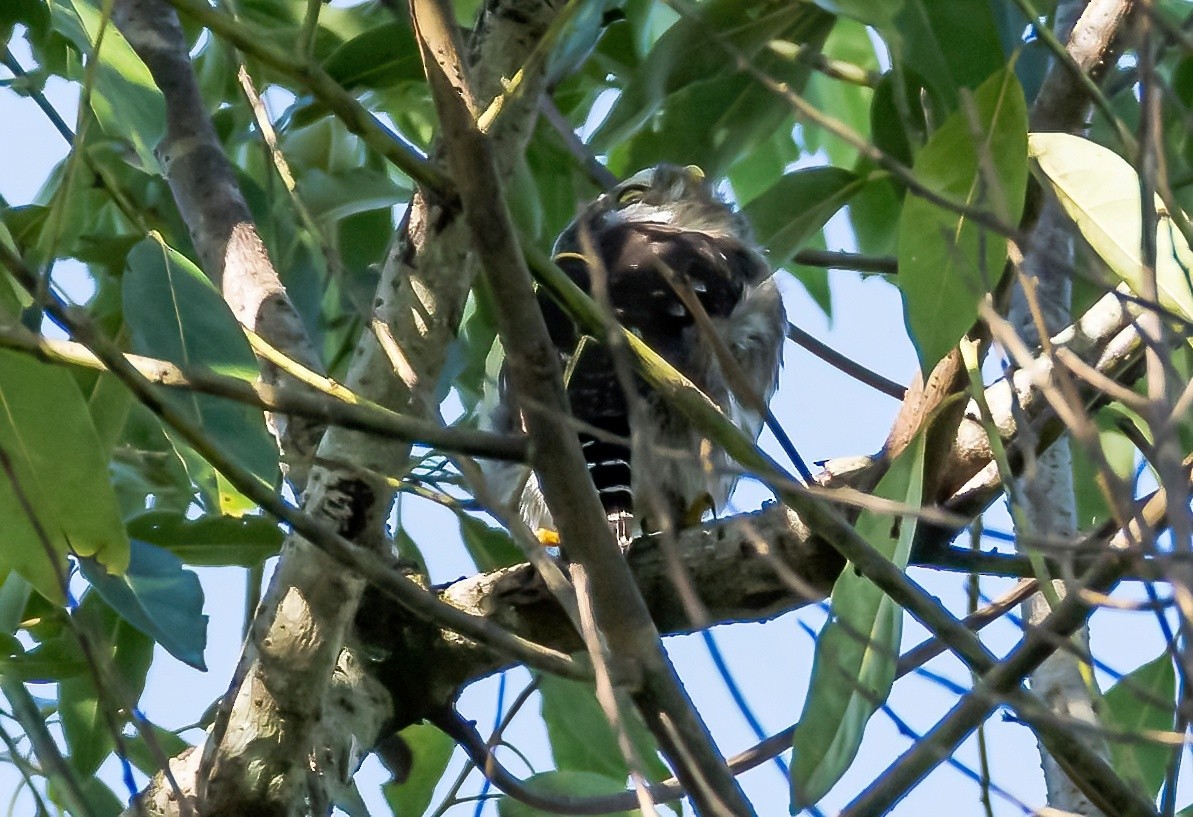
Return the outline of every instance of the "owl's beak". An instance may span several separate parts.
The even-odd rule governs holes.
[[[705,173],[699,166],[692,164],[684,167],[683,171],[692,184],[699,184],[703,182],[705,178]]]

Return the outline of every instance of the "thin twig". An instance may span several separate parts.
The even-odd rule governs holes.
[[[787,329],[787,338],[801,346],[844,373],[886,395],[901,401],[906,397],[907,388],[865,367],[820,341],[794,324],[789,323]]]

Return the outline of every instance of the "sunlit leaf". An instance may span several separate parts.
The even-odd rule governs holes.
[[[1110,150],[1083,138],[1062,133],[1032,133],[1029,139],[1029,150],[1036,169],[1051,186],[1062,206],[1090,245],[1117,276],[1137,293],[1141,293],[1145,272],[1141,248],[1142,230],[1141,200],[1138,176],[1130,164]],[[1176,312],[1188,320],[1193,320],[1193,283],[1189,272],[1193,267],[1193,253],[1157,195],[1155,205],[1159,220],[1157,230],[1156,285],[1161,305]]]
[[[16,353],[0,351],[0,446],[10,465],[0,473],[0,519],[4,519],[4,535],[0,537],[0,569],[14,570],[29,579],[42,594],[53,599],[62,599],[61,579],[66,569],[65,554],[70,552],[95,558],[117,573],[128,565],[129,546],[108,474],[106,456],[77,385],[66,370],[45,365]]]
[[[830,620],[818,636],[808,695],[794,736],[791,770],[792,812],[814,804],[836,783],[854,760],[868,719],[887,698],[894,680],[902,629],[902,609],[878,587],[847,565],[833,586]],[[906,566],[917,527],[917,519],[863,510],[856,525],[857,532],[901,569]],[[876,495],[915,508],[920,507],[923,481],[925,438],[922,434],[892,465],[875,490]]]
[[[142,167],[156,173],[159,166],[152,150],[165,134],[165,102],[148,69],[110,19],[104,21],[102,0],[53,0],[54,26],[68,37],[90,59],[102,28],[102,39],[90,101],[97,118],[106,133],[126,139],[134,147]]]
[[[1008,254],[1004,237],[952,211],[944,209],[911,194],[905,202],[900,221],[897,282],[903,294],[905,320],[917,350],[922,371],[926,373],[953,348],[975,321],[980,300],[999,280]],[[932,136],[913,164],[915,176],[927,189],[987,213],[1012,229],[1017,225],[1023,206],[1027,175],[1026,144],[1027,113],[1023,93],[1013,72],[1005,69],[991,77],[973,96],[973,125],[964,110],[951,115]]]

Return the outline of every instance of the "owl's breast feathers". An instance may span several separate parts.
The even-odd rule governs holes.
[[[626,221],[606,216],[597,224],[578,226],[587,235],[571,234],[578,247],[563,239],[556,248],[558,264],[579,287],[610,306],[621,326],[634,333],[738,420],[735,403],[708,342],[702,339],[694,318],[668,278],[690,289],[735,355],[735,344],[734,323],[745,327],[759,322],[746,311],[763,313],[765,324],[786,323],[777,291],[758,297],[759,288],[775,288],[768,269],[759,255],[734,236],[684,229],[655,221]],[[580,334],[573,322],[551,298],[540,294],[540,303],[550,334],[571,374],[566,387],[573,415],[586,427],[579,435],[591,476],[610,517],[634,513],[633,499],[645,482],[662,497],[669,513],[685,513],[705,495],[720,509],[736,477],[723,473],[729,465],[722,453],[701,462],[698,436],[685,420],[656,398],[638,374],[631,376],[650,428],[637,427],[631,443],[630,411],[614,363],[605,346],[591,342],[579,345]],[[767,399],[773,388],[782,338],[765,339],[770,350],[758,363],[767,370],[762,377],[750,377]],[[754,437],[757,433],[756,422],[738,423]]]

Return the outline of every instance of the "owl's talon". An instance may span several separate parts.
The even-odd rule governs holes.
[[[539,528],[535,530],[535,537],[543,547],[558,547],[561,542],[558,532],[552,529],[546,528]]]

